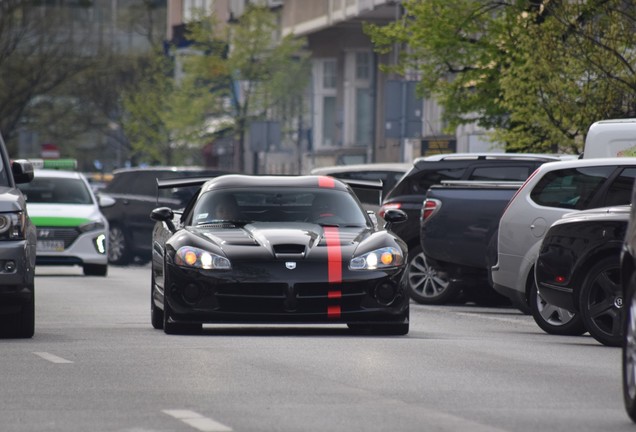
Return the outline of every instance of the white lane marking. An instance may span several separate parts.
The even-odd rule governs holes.
[[[34,352],[32,353],[50,362],[58,364],[66,364],[73,363],[73,361],[68,360],[55,355],[51,354],[47,352]]]
[[[175,418],[185,423],[202,432],[231,432],[232,429],[224,425],[193,411],[187,410],[180,410],[163,410],[162,412]]]
[[[536,323],[533,321],[531,322],[527,320],[511,318],[500,317],[490,316],[483,315],[477,312],[456,312],[457,315],[483,319],[488,320],[505,322],[517,324],[529,325],[536,326]]]

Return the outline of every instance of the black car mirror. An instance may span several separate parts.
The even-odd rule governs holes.
[[[172,209],[168,207],[160,207],[153,210],[150,215],[151,219],[157,222],[164,222],[167,226],[170,231],[176,232],[176,228],[172,221],[174,217],[174,213]]]
[[[391,224],[405,222],[408,218],[407,214],[403,210],[397,209],[387,209],[384,214],[383,217],[386,222],[385,227]]]
[[[28,183],[32,181],[34,177],[34,171],[32,163],[25,160],[16,160],[11,163],[11,168],[15,183],[20,184],[24,183]]]

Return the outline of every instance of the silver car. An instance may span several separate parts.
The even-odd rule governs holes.
[[[542,240],[549,227],[566,213],[593,208],[629,204],[631,200],[631,189],[636,177],[636,158],[598,158],[546,163],[536,170],[511,200],[500,220],[495,264],[490,268],[494,290],[509,297],[514,305],[525,313],[531,313],[541,328],[549,334],[581,334],[585,332],[582,321],[576,314],[549,304],[541,296],[536,287],[534,276],[534,267]]]

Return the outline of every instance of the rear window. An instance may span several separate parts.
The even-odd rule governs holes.
[[[553,171],[548,173],[539,181],[530,194],[530,198],[537,204],[541,206],[580,210],[589,208],[595,195],[614,171],[617,168],[613,166],[600,166],[596,167],[589,167],[573,168]]]
[[[490,166],[488,167],[478,167],[474,169],[469,178],[471,180],[484,180],[495,181],[499,180],[504,181],[525,181],[534,169],[534,167],[522,166]]]

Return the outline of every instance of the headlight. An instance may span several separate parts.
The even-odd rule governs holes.
[[[396,267],[404,263],[404,258],[402,253],[399,249],[392,247],[386,247],[369,252],[361,256],[352,258],[348,267],[352,270],[372,270]]]
[[[231,269],[230,261],[226,258],[216,254],[194,247],[185,246],[178,249],[175,256],[175,263],[180,266],[207,269],[213,269],[226,270]]]
[[[20,240],[25,238],[24,230],[26,223],[26,218],[24,212],[18,212],[14,213],[4,213],[0,214],[0,240]]]
[[[104,230],[105,228],[105,224],[101,221],[93,221],[86,223],[78,227],[81,233],[82,232],[83,233],[91,231],[100,230]]]

